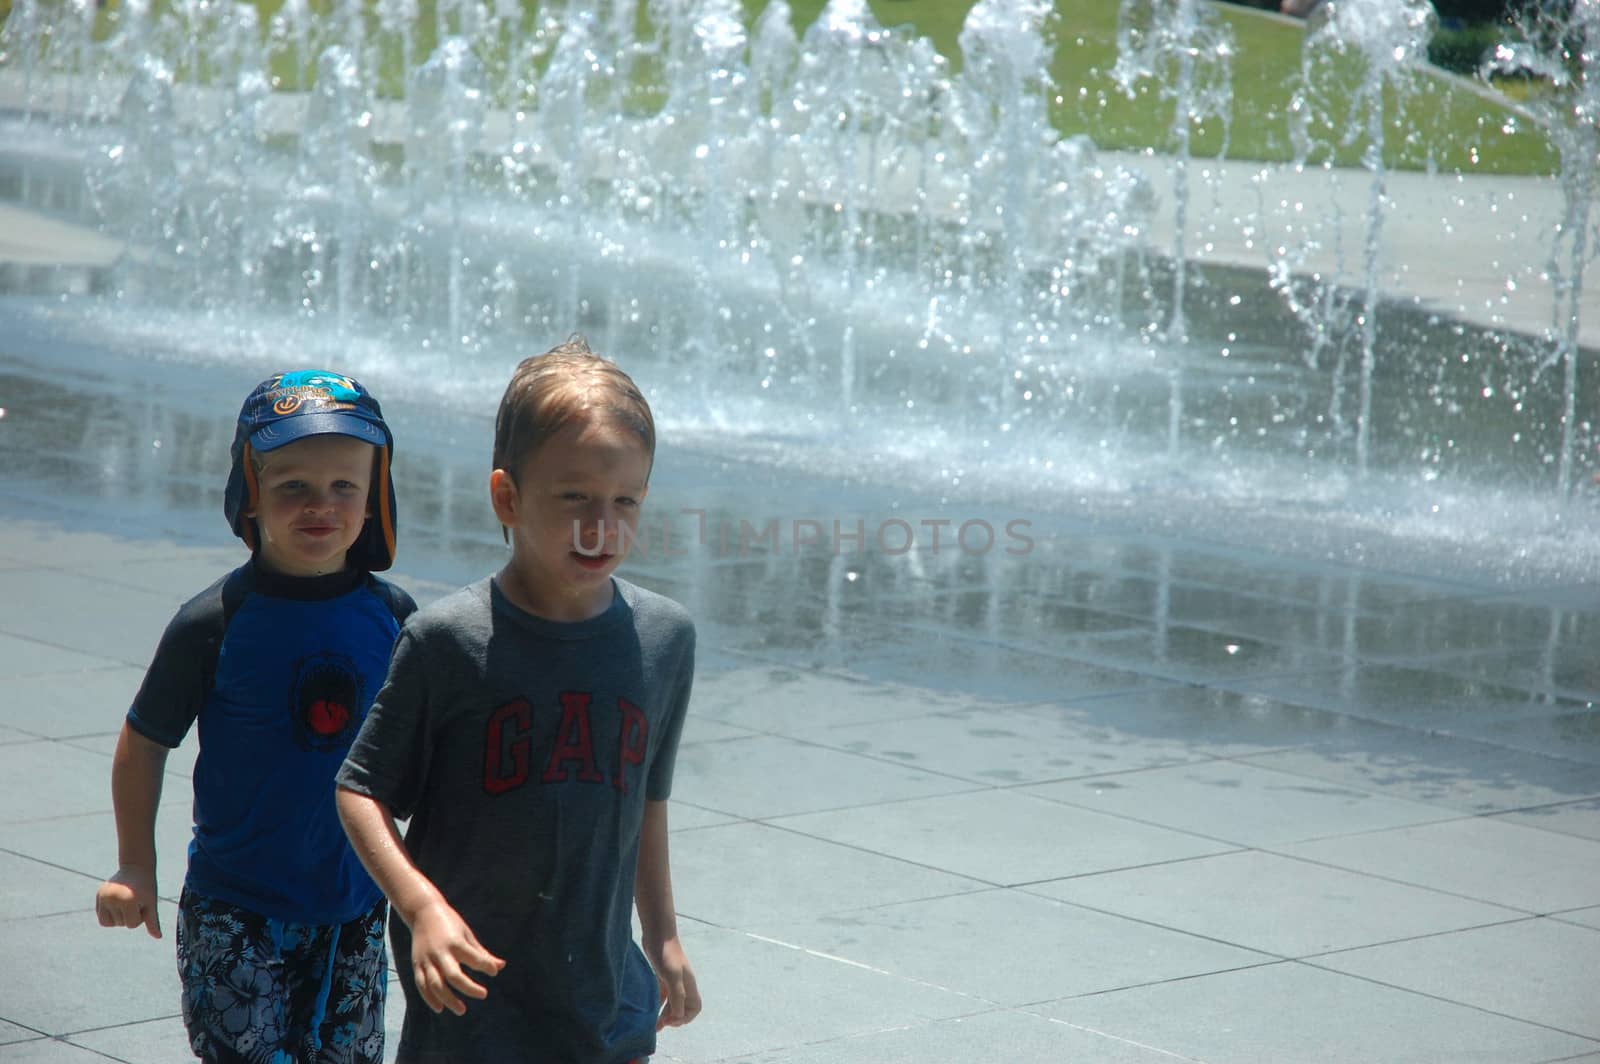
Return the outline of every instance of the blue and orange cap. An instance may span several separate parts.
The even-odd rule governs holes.
[[[352,377],[328,371],[310,370],[275,375],[260,383],[247,397],[239,414],[231,450],[231,468],[224,497],[224,513],[232,529],[253,552],[260,546],[255,521],[246,515],[260,500],[251,454],[267,452],[312,435],[338,434],[356,438],[378,447],[374,479],[369,501],[372,513],[348,555],[351,564],[369,571],[387,570],[393,563],[396,539],[396,509],[391,467],[393,439],[376,398]]]

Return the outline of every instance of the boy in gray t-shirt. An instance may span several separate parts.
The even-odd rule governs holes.
[[[668,857],[666,802],[693,675],[694,627],[682,606],[612,576],[626,554],[654,458],[654,426],[649,406],[628,376],[576,339],[518,365],[497,413],[491,499],[513,551],[503,570],[418,612],[401,632],[386,680],[338,777],[338,808],[356,852],[390,900],[395,956],[407,1004],[398,1062],[627,1064],[653,1054],[658,1029],[688,1023],[701,1009],[698,988],[677,936]],[[638,907],[641,944],[631,938],[633,905]],[[395,818],[411,817],[402,843]],[[466,970],[492,977],[487,987]]]

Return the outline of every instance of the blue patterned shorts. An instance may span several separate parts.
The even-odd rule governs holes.
[[[184,1019],[193,1053],[210,1064],[382,1064],[384,1045],[383,1012],[387,982],[385,935],[386,903],[381,900],[363,916],[342,925],[324,926],[278,920],[185,890],[180,897],[176,937]]]

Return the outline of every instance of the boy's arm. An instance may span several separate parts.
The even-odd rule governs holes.
[[[388,898],[394,911],[412,931],[411,963],[416,988],[430,1008],[437,1013],[445,1009],[463,1016],[467,1006],[456,994],[482,1000],[488,991],[464,972],[464,966],[493,977],[506,963],[479,944],[470,928],[429,879],[411,861],[388,808],[369,797],[340,786],[335,794],[339,817],[359,859]]]
[[[125,720],[113,755],[112,790],[118,846],[119,869],[97,889],[96,915],[100,926],[135,928],[144,925],[151,937],[162,938],[157,906],[155,825],[168,749],[137,732]]]
[[[641,834],[635,884],[635,902],[639,915],[643,948],[657,975],[664,1003],[657,1025],[657,1031],[667,1026],[681,1026],[690,1022],[701,1012],[702,1004],[695,977],[678,939],[669,863],[667,801],[646,801]]]

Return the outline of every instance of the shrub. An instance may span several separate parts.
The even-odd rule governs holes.
[[[1504,21],[1512,9],[1516,4],[1516,0],[1433,0],[1434,6],[1441,20],[1458,20],[1469,23],[1478,23]]]
[[[1487,53],[1502,40],[1501,28],[1491,23],[1438,29],[1428,44],[1428,60],[1438,67],[1467,76],[1474,76]]]

